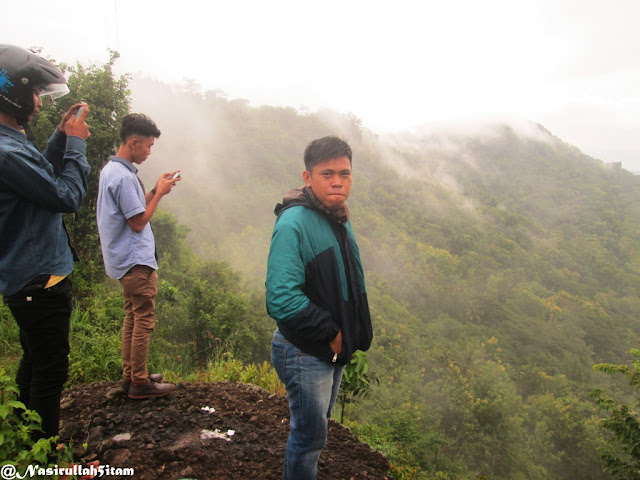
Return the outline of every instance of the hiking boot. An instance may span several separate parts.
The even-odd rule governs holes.
[[[159,373],[157,374],[148,374],[148,379],[153,382],[156,383],[160,383],[163,379],[163,374]],[[130,388],[131,384],[131,380],[129,379],[125,379],[122,383],[122,393],[126,395],[128,392]]]
[[[172,392],[175,388],[175,384],[163,383],[157,383],[149,380],[145,383],[140,385],[132,384],[131,385],[128,391],[128,397],[132,399],[145,399],[165,396]]]

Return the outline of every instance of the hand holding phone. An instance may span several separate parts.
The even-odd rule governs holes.
[[[181,176],[181,172],[177,172],[173,175],[172,180],[175,179],[182,177]]]
[[[90,136],[88,125],[84,122],[90,110],[89,106],[86,103],[82,102],[81,103],[73,105],[69,108],[63,116],[58,126],[58,130],[64,133],[68,136],[77,136],[85,140]]]

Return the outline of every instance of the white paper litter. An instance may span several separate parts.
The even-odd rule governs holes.
[[[129,433],[123,433],[125,434],[120,434],[116,435],[113,437],[113,441],[118,442],[125,441],[129,441],[131,438],[131,434]]]
[[[201,433],[200,438],[204,440],[209,439],[222,439],[226,441],[230,441],[231,439],[229,437],[236,433],[232,429],[225,433],[220,432],[217,428],[213,431],[209,430],[202,430]]]

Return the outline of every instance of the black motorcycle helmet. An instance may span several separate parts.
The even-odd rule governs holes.
[[[41,95],[49,95],[55,99],[67,94],[69,90],[66,84],[66,79],[62,72],[51,63],[40,56],[26,49],[12,45],[0,44],[0,111],[13,115],[19,122],[25,122],[34,111],[33,90],[38,89]]]

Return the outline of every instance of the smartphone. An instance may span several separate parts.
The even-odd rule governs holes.
[[[75,114],[75,118],[79,118],[84,110],[84,108],[82,105],[77,111]]]
[[[181,172],[177,172],[172,178],[172,179],[176,179],[181,177]]]

